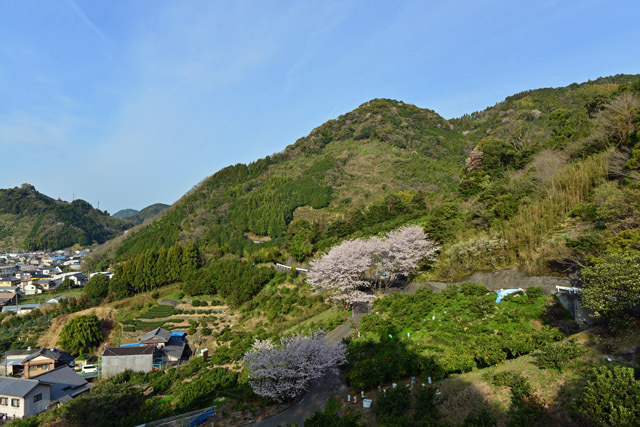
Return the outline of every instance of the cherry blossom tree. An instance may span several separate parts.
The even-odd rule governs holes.
[[[253,347],[243,356],[244,365],[249,371],[250,378],[249,383],[255,393],[261,396],[279,401],[290,400],[307,390],[312,381],[330,372],[337,372],[337,366],[346,362],[346,346],[341,343],[330,345],[325,340],[325,334],[321,329],[308,336],[300,334],[282,338],[279,345],[274,344],[271,340],[255,340]]]
[[[369,302],[373,300],[373,295],[365,291],[379,282],[380,272],[385,273],[385,284],[402,276],[406,277],[415,272],[422,260],[435,260],[435,255],[439,248],[434,242],[428,239],[421,226],[407,226],[391,232],[385,238],[377,238],[348,240],[333,248],[325,255],[311,262],[307,281],[317,292],[326,292],[329,300],[342,303],[347,307],[354,303],[361,302]]]
[[[386,272],[391,281],[395,280],[400,277],[407,277],[415,272],[422,260],[434,261],[439,247],[432,241],[427,238],[422,227],[416,226],[407,226],[390,232],[386,238],[381,240],[376,253],[376,257],[379,263],[379,268]]]
[[[357,302],[370,302],[374,297],[361,290],[370,287],[370,283],[365,274],[371,269],[372,255],[379,244],[378,239],[358,239],[346,241],[334,247],[325,255],[311,262],[307,281],[317,292],[326,292],[329,300],[342,303],[347,306]]]

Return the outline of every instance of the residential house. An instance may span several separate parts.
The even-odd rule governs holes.
[[[66,403],[83,393],[88,391],[94,386],[84,378],[79,375],[72,369],[68,366],[64,365],[42,374],[38,375],[32,379],[51,385],[50,402],[49,407]]]
[[[33,380],[7,377],[0,377],[0,419],[11,419],[28,417],[37,414],[46,410],[50,401],[51,385],[37,380]]]
[[[74,358],[69,353],[53,348],[51,349],[42,349],[25,358],[22,363],[23,369],[23,377],[27,379],[38,375],[45,372],[53,370],[57,367],[70,364]]]
[[[53,277],[54,280],[63,280],[67,278],[72,282],[73,286],[77,287],[81,287],[85,285],[87,281],[87,277],[83,273],[77,272],[69,272],[65,273],[55,274]]]
[[[30,281],[23,281],[21,286],[22,292],[25,295],[34,295],[43,293],[44,290],[42,285],[38,283],[34,283],[29,280]]]
[[[0,266],[0,280],[3,280],[11,278],[15,276],[20,270],[18,266],[12,265],[10,266]]]
[[[188,359],[191,355],[191,350],[186,341],[186,333],[182,332],[172,332],[170,340],[160,349],[163,356],[163,362],[177,362]]]
[[[57,296],[53,298],[46,301],[45,305],[58,304],[63,301],[69,302],[70,298],[66,296]],[[1,293],[0,295],[1,297]]]
[[[56,267],[45,269],[43,269],[43,273],[49,275],[56,275],[62,273],[62,270],[58,267],[56,265]]]
[[[158,327],[145,335],[139,343],[146,346],[156,346],[157,348],[161,348],[169,342],[171,338],[171,331],[166,330]]]
[[[128,370],[135,371],[149,372],[153,370],[154,360],[156,356],[156,350],[155,346],[137,346],[133,347],[106,347],[102,356],[102,377],[109,378],[123,372]]]
[[[2,308],[2,312],[15,312],[19,315],[27,314],[36,309],[38,309],[42,306],[39,304],[20,304],[18,305],[7,305]]]
[[[22,350],[8,350],[5,354],[5,358],[0,361],[0,374],[4,376],[14,376],[22,373],[23,366],[22,365],[22,361],[27,357],[34,353],[34,350],[29,348]]]
[[[17,277],[12,277],[8,278],[4,278],[0,279],[0,289],[18,287],[21,283],[21,279]]]
[[[17,292],[13,291],[2,291],[4,290],[0,291],[0,307],[5,307],[3,306],[14,304],[14,305],[18,303],[18,297],[19,299]]]

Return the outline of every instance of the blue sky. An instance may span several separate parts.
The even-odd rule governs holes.
[[[546,1],[279,1],[39,0],[20,1],[0,0],[0,189],[28,182],[47,195],[69,201],[76,196],[112,213],[122,208],[142,208],[154,202],[172,203],[197,183],[228,164],[246,163],[281,150],[327,120],[344,113],[373,98],[391,98],[433,109],[448,118],[483,109],[519,91],[541,87],[560,86],[620,73],[640,73],[640,1]]]

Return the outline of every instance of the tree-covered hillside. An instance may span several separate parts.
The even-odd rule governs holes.
[[[612,238],[630,224],[608,226],[600,217],[579,211],[595,201],[612,197],[624,200],[630,211],[637,180],[636,117],[640,84],[637,76],[620,75],[565,87],[533,90],[514,95],[486,110],[447,121],[435,112],[392,100],[377,99],[320,126],[279,153],[250,163],[230,166],[199,183],[163,216],[112,247],[102,261],[121,261],[150,249],[169,248],[178,243],[196,242],[204,259],[218,258],[229,253],[245,257],[292,259],[301,263],[347,238],[375,235],[409,223],[422,225],[429,236],[442,244],[437,273],[441,277],[461,276],[476,269],[515,265],[532,270],[563,269],[584,261],[575,239],[590,231],[606,231],[603,237]],[[611,213],[611,221],[624,217],[623,213]]]
[[[85,246],[95,243],[101,244],[118,235],[133,225],[131,222],[111,217],[105,212],[93,208],[89,203],[79,199],[69,203],[53,199],[39,192],[32,186],[24,183],[20,188],[0,189],[0,250],[19,249],[35,250],[44,249],[54,250],[68,247],[78,244]]]
[[[460,132],[456,132],[448,122],[433,111],[391,100],[377,99],[364,104],[357,109],[324,124],[281,152],[247,165],[241,164],[227,167],[197,185],[160,219],[126,239],[112,256],[120,261],[150,248],[170,247],[176,243],[197,240],[203,253],[252,252],[270,247],[286,247],[295,259],[303,260],[319,248],[325,248],[353,233],[374,233],[381,229],[392,229],[400,222],[425,215],[428,200],[455,191],[460,167],[471,147]]]

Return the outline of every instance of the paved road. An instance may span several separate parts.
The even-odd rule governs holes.
[[[339,375],[332,374],[328,374],[313,383],[308,391],[300,398],[296,399],[293,405],[281,413],[248,425],[250,426],[269,427],[284,426],[295,423],[302,427],[305,419],[309,418],[317,411],[323,409],[329,399],[334,391],[342,390],[348,387],[341,381]],[[348,336],[351,331],[351,322],[347,322],[327,334],[325,338],[328,343],[333,344],[340,342],[344,338]]]

